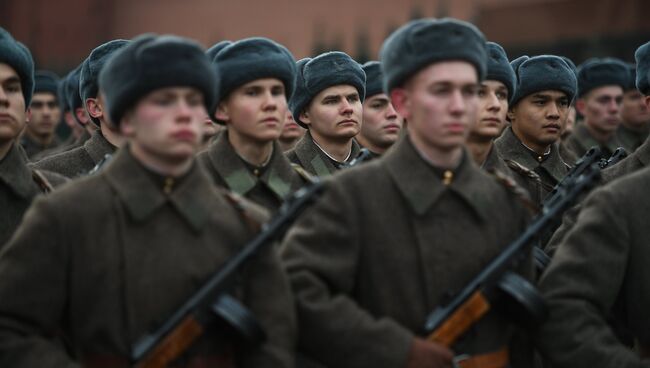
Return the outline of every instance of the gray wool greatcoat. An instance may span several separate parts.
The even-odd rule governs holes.
[[[91,136],[83,145],[74,149],[47,157],[39,161],[32,164],[32,167],[41,170],[48,170],[62,175],[69,178],[74,178],[87,175],[98,163],[104,159],[105,155],[114,153],[116,148],[102,135],[100,130],[96,130]]]
[[[315,205],[304,213],[287,235],[281,247],[281,253],[295,295],[299,325],[299,348],[303,354],[330,367],[370,367],[401,368],[405,366],[414,334],[422,330],[427,315],[444,300],[447,293],[457,292],[525,228],[529,216],[519,200],[494,179],[474,165],[466,154],[450,186],[445,186],[433,169],[418,153],[406,136],[380,159],[343,171],[327,180],[325,194]],[[508,344],[511,329],[508,320],[491,311],[455,348],[458,354],[492,352]],[[521,268],[532,276],[532,262]]]
[[[627,157],[613,166],[607,168],[601,172],[601,184],[605,184],[644,168],[650,165],[650,140],[646,140],[639,148]],[[562,221],[562,225],[557,229],[545,247],[545,252],[552,256],[568,231],[573,227],[575,223],[581,208],[581,204],[579,203],[564,214]]]
[[[273,153],[262,175],[258,177],[249,169],[243,160],[235,151],[228,139],[227,130],[213,142],[206,151],[201,152],[197,157],[198,161],[203,165],[216,184],[234,192],[266,208],[271,212],[275,212],[288,196],[306,184],[305,180],[298,174],[284,155],[278,143],[274,141]]]
[[[537,190],[537,193],[530,193],[533,200],[540,204],[557,183],[568,173],[570,167],[560,156],[558,143],[551,145],[549,156],[544,160],[540,162],[533,157],[530,152],[521,142],[514,133],[511,127],[508,127],[499,138],[494,141],[499,155],[504,161],[513,161],[527,169],[537,174],[542,184],[539,186],[537,179],[525,178],[530,183],[525,187],[530,190]]]
[[[552,262],[538,284],[549,306],[549,318],[537,335],[537,343],[542,353],[557,367],[595,368],[600,367],[650,367],[650,266],[650,235],[647,218],[650,208],[647,191],[650,186],[650,169],[646,168],[597,189],[585,200],[576,222],[556,251]],[[620,344],[607,320],[611,315],[625,326],[639,346],[644,346],[648,355],[643,362],[633,350]]]
[[[125,147],[98,175],[80,179],[37,201],[27,213],[23,224],[0,254],[0,367],[71,367],[97,357],[128,357],[132,344],[147,332],[159,327],[199,286],[255,234],[242,212],[211,181],[197,163],[168,195]],[[292,367],[295,318],[288,282],[273,246],[269,245],[249,262],[242,271],[234,293],[254,314],[268,335],[267,343],[242,352],[239,367]],[[218,330],[205,334],[197,344],[197,354],[220,354],[230,340]],[[240,201],[247,214],[259,220],[265,219],[264,211],[244,199]],[[60,342],[65,341],[65,350]]]
[[[305,169],[309,174],[320,177],[324,177],[329,176],[339,171],[327,156],[314,142],[310,132],[308,130],[293,149],[286,152],[285,154],[289,161],[298,165]],[[350,157],[347,162],[352,160],[358,156],[361,148],[357,142],[353,138]]]
[[[0,250],[9,239],[22,220],[24,214],[36,196],[46,192],[48,184],[44,184],[34,171],[27,166],[28,162],[27,156],[22,148],[19,144],[14,143],[6,155],[0,162]],[[51,186],[56,187],[68,181],[65,177],[54,173],[39,170],[38,172]]]

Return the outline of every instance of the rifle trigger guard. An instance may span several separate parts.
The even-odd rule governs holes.
[[[251,312],[237,300],[229,295],[223,294],[216,302],[212,304],[210,308],[215,315],[221,319],[237,333],[248,342],[252,344],[258,344],[266,341],[266,334],[261,326]]]
[[[497,288],[502,293],[499,303],[500,310],[506,315],[514,320],[515,323],[526,328],[534,328],[540,325],[546,319],[548,312],[546,303],[536,288],[528,281],[519,275],[513,272],[506,272],[501,278],[498,283]]]

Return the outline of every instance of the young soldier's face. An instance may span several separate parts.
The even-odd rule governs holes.
[[[361,131],[360,135],[375,145],[385,148],[390,146],[397,141],[401,129],[403,125],[403,120],[397,113],[386,94],[381,93],[372,96],[364,101],[363,106],[363,117]]]
[[[603,133],[609,133],[615,131],[620,124],[621,120],[619,113],[623,97],[623,92],[621,86],[603,86],[590,91],[587,95],[577,101],[576,106],[578,110],[584,117],[585,121],[591,128]]]
[[[0,144],[8,142],[16,138],[24,127],[27,116],[20,78],[14,69],[5,63],[0,63]]]
[[[268,142],[277,139],[281,134],[287,111],[287,104],[283,82],[275,78],[266,78],[252,81],[239,87],[230,93],[226,100],[220,104],[217,113],[217,118],[225,122],[230,132],[246,137],[251,140],[261,142]]]
[[[635,127],[642,127],[649,123],[650,123],[650,111],[645,104],[644,97],[638,90],[634,89],[624,93],[621,108],[621,118],[627,125]]]
[[[510,109],[509,115],[513,130],[519,139],[526,145],[531,148],[544,148],[552,144],[560,138],[561,132],[569,113],[570,103],[569,99],[564,92],[552,90],[547,90],[534,93],[523,98],[515,106]]]
[[[123,117],[120,125],[121,133],[127,138],[134,149],[159,161],[166,161],[170,163],[181,163],[193,156],[201,143],[204,132],[204,119],[207,114],[203,102],[203,96],[197,89],[186,87],[171,87],[157,89],[141,99],[134,108]]]
[[[478,106],[478,78],[476,69],[471,64],[461,61],[448,61],[435,63],[420,71],[409,80],[404,88],[395,89],[391,93],[391,98],[399,114],[403,116],[408,122],[407,126],[411,138],[431,148],[448,151],[462,147],[471,128],[476,122]]]
[[[61,119],[61,111],[58,104],[57,97],[53,94],[48,92],[34,93],[30,106],[31,116],[27,126],[28,130],[35,135],[40,136],[49,136],[53,135],[57,126]]]
[[[487,80],[481,83],[478,91],[479,107],[477,122],[471,131],[471,135],[492,139],[498,137],[507,123],[506,118],[508,107],[508,89],[503,83],[495,80]]]
[[[332,139],[340,139],[345,140],[350,139],[357,135],[361,129],[362,105],[357,89],[349,85],[340,85],[327,88],[315,96],[306,110],[300,117],[301,121],[308,125],[311,132]]]
[[[292,139],[297,139],[301,137],[305,134],[306,130],[300,126],[296,123],[291,112],[287,111],[283,128],[281,136],[281,139],[291,140]]]

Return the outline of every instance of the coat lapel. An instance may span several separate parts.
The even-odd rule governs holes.
[[[31,198],[38,193],[33,179],[31,170],[27,166],[28,161],[24,150],[15,141],[14,143],[6,155],[0,162],[0,181],[2,181],[17,195],[25,199]]]

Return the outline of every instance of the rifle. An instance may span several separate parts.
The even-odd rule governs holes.
[[[565,188],[570,185],[570,183],[587,170],[595,163],[600,163],[602,156],[602,151],[599,147],[595,146],[589,149],[576,163],[574,167],[570,169],[566,176],[558,183],[542,202],[542,206],[546,206],[546,202],[551,202],[552,198],[561,188]]]
[[[186,351],[198,337],[202,335],[206,324],[215,319],[215,314],[230,321],[243,313],[234,299],[225,294],[234,283],[239,269],[263,247],[282,237],[286,231],[299,215],[322,194],[324,187],[322,182],[317,181],[300,189],[287,199],[273,218],[263,226],[262,231],[253,239],[244,246],[242,250],[233,256],[217,271],[179,308],[154,332],[141,337],[132,347],[131,360],[136,367],[166,367]],[[246,324],[250,326],[250,320],[235,324]]]
[[[609,159],[606,160],[602,158],[599,164],[601,170],[614,165],[615,164],[627,157],[627,153],[623,147],[618,147]]]
[[[449,302],[439,306],[428,315],[424,328],[424,333],[429,340],[451,347],[470,327],[481,319],[495,304],[499,304],[511,312],[516,321],[531,327],[543,321],[547,313],[544,301],[533,286],[527,281],[510,270],[516,267],[527,259],[527,246],[533,242],[581,193],[593,186],[600,177],[600,172],[596,164],[592,164],[575,179],[575,184],[568,188],[560,187],[558,193],[536,217],[521,236],[511,243],[459,292]]]
[[[348,163],[344,165],[344,168],[348,168],[356,166],[359,164],[369,160],[372,156],[372,153],[366,148],[362,148],[358,156]]]

